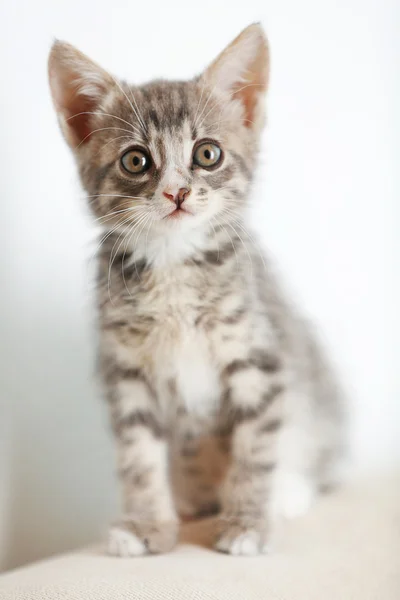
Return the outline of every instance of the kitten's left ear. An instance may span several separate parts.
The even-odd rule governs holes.
[[[48,67],[49,73],[49,80],[53,101],[59,120],[61,128],[68,143],[74,149],[80,144],[90,139],[92,115],[90,113],[96,112],[103,98],[115,83],[112,77],[102,68],[74,47],[66,42],[55,41],[50,52]]]
[[[262,27],[259,23],[254,23],[241,32],[233,41],[214,61],[206,70],[203,77],[212,88],[228,94],[233,98],[239,99],[243,104],[245,111],[245,125],[250,128],[261,127],[263,118],[262,101],[268,86],[269,70],[269,53],[267,40]]]

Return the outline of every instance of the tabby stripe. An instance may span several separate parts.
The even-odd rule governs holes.
[[[233,177],[234,173],[234,169],[232,165],[229,165],[222,170],[215,174],[207,177],[207,182],[214,190],[218,189],[229,181]]]
[[[233,325],[239,323],[242,319],[245,314],[246,314],[246,310],[245,308],[241,308],[231,315],[226,316],[221,319],[221,322],[228,325]]]
[[[143,426],[148,428],[151,430],[155,437],[160,438],[164,436],[164,429],[156,417],[153,412],[144,410],[137,410],[119,419],[116,426],[117,431],[120,433],[125,430],[133,428],[137,426]]]
[[[184,458],[192,458],[198,455],[200,451],[198,447],[183,447],[180,452],[181,456]]]
[[[143,382],[147,384],[148,382],[143,372],[140,368],[130,367],[124,367],[119,365],[114,367],[114,372],[115,376],[119,379],[124,380],[128,379],[133,380],[138,380]]]
[[[281,369],[281,362],[276,355],[266,351],[262,350],[253,350],[250,354],[250,359],[253,364],[259,369],[266,372],[270,373],[274,373]]]
[[[109,163],[103,166],[93,170],[94,186],[94,191],[96,195],[100,192],[103,182],[107,177],[111,169],[114,166],[115,162],[114,160]],[[89,198],[89,200],[92,204],[98,202],[98,198]]]
[[[223,370],[222,373],[222,377],[226,378],[240,371],[246,370],[253,367],[253,366],[249,360],[241,360],[237,359],[228,364]]]
[[[273,384],[270,388],[262,397],[260,403],[256,407],[244,406],[232,406],[231,396],[232,392],[230,388],[227,389],[222,399],[222,414],[226,425],[219,430],[219,434],[226,434],[231,432],[235,425],[255,419],[261,416],[274,401],[283,391],[284,389],[283,385],[277,384]]]
[[[280,419],[273,419],[261,425],[258,429],[259,433],[273,433],[277,431],[282,425],[282,420]]]
[[[104,372],[105,379],[108,383],[113,384],[126,381],[136,381],[141,383],[146,386],[153,399],[156,397],[154,390],[146,376],[140,368],[132,367],[127,367],[115,364],[106,364]],[[109,396],[110,400],[118,402],[118,395],[114,389],[114,392]]]
[[[281,367],[279,359],[275,356],[266,352],[251,352],[251,358],[245,360],[243,359],[235,360],[225,366],[222,372],[222,377],[226,378],[231,376],[237,372],[253,368],[256,368],[267,373],[276,373]]]
[[[249,180],[250,180],[252,175],[250,170],[247,166],[242,156],[241,156],[235,152],[231,151],[231,154],[236,164],[241,171],[244,176]]]
[[[276,467],[276,464],[271,462],[267,462],[269,463],[248,463],[247,467],[250,473],[254,475],[263,475],[267,473],[271,473]]]
[[[135,488],[145,488],[149,485],[149,481],[152,474],[154,470],[153,467],[147,467],[140,469],[137,465],[133,465],[119,470],[119,474],[124,480],[128,479]]]
[[[208,262],[213,265],[219,265],[223,263],[227,259],[231,257],[234,253],[234,248],[230,242],[223,247],[219,249],[213,250],[209,250],[204,252],[204,259]]]

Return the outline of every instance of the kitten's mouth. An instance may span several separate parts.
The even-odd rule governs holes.
[[[186,215],[192,215],[192,213],[184,208],[180,207],[181,208],[177,208],[164,217],[164,219],[177,219],[182,218]]]

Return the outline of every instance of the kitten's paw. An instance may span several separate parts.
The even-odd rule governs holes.
[[[110,555],[125,558],[138,556],[148,553],[145,545],[133,532],[129,531],[121,526],[114,526],[109,530],[108,545],[108,552]]]
[[[311,482],[304,476],[293,473],[281,473],[278,477],[275,483],[275,490],[272,497],[271,504],[271,512],[274,519],[284,518],[291,519],[302,516],[307,513],[315,497],[315,490]]]
[[[266,522],[261,521],[254,524],[243,523],[240,519],[236,520],[221,519],[220,524],[220,532],[215,547],[218,551],[233,555],[252,556],[269,552],[269,546],[267,540],[267,531]]]
[[[127,519],[112,527],[109,532],[108,549],[109,554],[121,557],[131,557],[149,554],[165,553],[173,549],[176,544],[178,535],[178,523],[174,521],[168,522],[138,522]]]

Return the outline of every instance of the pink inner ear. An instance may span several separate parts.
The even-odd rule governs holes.
[[[75,145],[89,141],[91,130],[90,123],[92,115],[83,113],[95,112],[98,99],[87,95],[79,93],[79,86],[75,78],[75,73],[67,71],[60,73],[55,73],[53,78],[50,70],[50,81],[53,83],[52,90],[57,109],[63,116],[65,132],[71,143]]]
[[[95,107],[92,99],[82,96],[74,96],[71,100],[68,107],[68,112],[70,115],[68,122],[68,126],[72,131],[78,143],[85,143],[89,141],[92,128],[89,126],[91,115],[89,114],[79,114],[94,111]]]
[[[248,83],[246,84],[242,84],[242,88],[243,86],[248,85],[245,89],[242,89],[234,94],[234,96],[240,99],[245,109],[245,120],[244,125],[247,127],[251,127],[253,119],[254,119],[254,114],[256,103],[257,94],[254,92],[254,88],[252,83]],[[253,90],[249,90],[249,86],[253,88]]]
[[[233,93],[235,97],[240,99],[245,109],[245,127],[251,127],[255,116],[256,107],[261,95],[265,92],[268,84],[268,55],[267,48],[264,44],[260,49],[255,59],[249,67],[243,78],[244,82],[236,86],[237,91]]]

